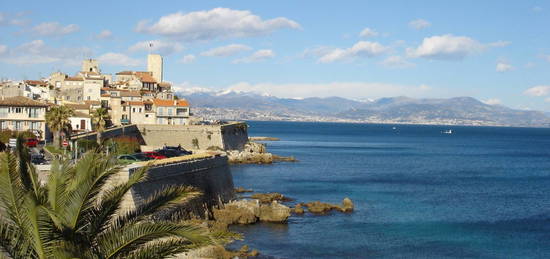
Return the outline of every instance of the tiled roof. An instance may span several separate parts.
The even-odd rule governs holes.
[[[152,73],[150,72],[135,72],[136,76],[137,76],[141,79],[139,80],[146,83],[156,83],[156,80],[152,77]]]
[[[130,71],[123,71],[116,73],[116,75],[133,75],[134,72]]]
[[[141,97],[141,95],[139,91],[121,91],[121,94],[120,92],[121,97]]]
[[[171,84],[167,82],[161,82],[157,84],[159,85],[157,86],[162,87],[171,87]]]
[[[170,100],[156,99],[152,99],[153,103],[157,106],[174,106],[185,107],[189,107],[189,105],[188,101],[183,99],[177,100]]]
[[[83,78],[79,77],[68,77],[64,80],[67,81],[83,81]]]
[[[29,85],[33,85],[46,86],[48,85],[46,82],[38,80],[25,80],[25,83]]]
[[[1,97],[0,102],[0,106],[16,106],[35,107],[48,107],[49,105],[45,103],[39,102],[26,97],[18,96],[17,97],[13,97],[7,98]]]

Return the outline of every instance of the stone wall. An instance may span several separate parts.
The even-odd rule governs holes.
[[[205,150],[209,148],[219,148],[225,150],[241,150],[248,141],[247,125],[244,123],[233,123],[222,125],[155,125],[141,124],[137,126],[146,145],[160,147],[164,145],[173,146],[181,145],[185,149],[197,150],[198,149]]]
[[[188,213],[203,216],[206,208],[218,205],[221,202],[226,202],[234,198],[234,187],[231,174],[226,156],[219,156],[188,161],[184,161],[158,166],[153,166],[148,169],[148,177],[146,181],[135,185],[125,199],[123,206],[125,209],[132,208],[140,204],[156,192],[172,185],[183,185],[196,187],[204,193],[203,197],[194,201],[178,209]],[[134,164],[128,166],[119,173],[118,180],[127,180],[129,175],[142,167],[138,165]]]

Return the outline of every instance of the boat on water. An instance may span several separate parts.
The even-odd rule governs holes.
[[[442,132],[444,134],[452,134],[453,133],[451,129],[449,129]]]

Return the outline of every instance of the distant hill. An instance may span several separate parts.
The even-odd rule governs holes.
[[[339,97],[292,99],[267,96],[246,92],[231,92],[201,91],[189,92],[179,92],[178,96],[188,99],[194,109],[194,113],[200,116],[211,119],[273,120],[331,121],[390,123],[473,125],[533,126],[550,127],[550,117],[546,113],[535,111],[516,110],[500,105],[489,105],[471,97],[459,97],[447,99],[418,99],[403,97],[382,98],[374,101],[356,101]]]

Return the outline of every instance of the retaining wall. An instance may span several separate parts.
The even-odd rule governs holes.
[[[226,156],[219,156],[179,162],[157,166],[151,166],[148,170],[148,179],[144,182],[135,185],[125,199],[123,207],[127,209],[132,208],[140,204],[156,192],[172,185],[184,185],[196,187],[204,193],[203,197],[176,209],[181,212],[192,213],[199,216],[205,215],[205,209],[210,208],[217,205],[221,202],[226,202],[234,198],[234,187],[231,174]],[[141,165],[132,164],[125,168],[119,175],[119,180],[126,180],[132,173],[141,168]]]
[[[184,149],[200,149],[205,150],[211,147],[217,147],[224,150],[242,150],[248,139],[247,127],[246,123],[233,123],[222,125],[162,125],[140,124],[136,126],[141,133],[141,137],[147,146],[155,146],[160,147],[164,145],[173,146],[181,145]]]

